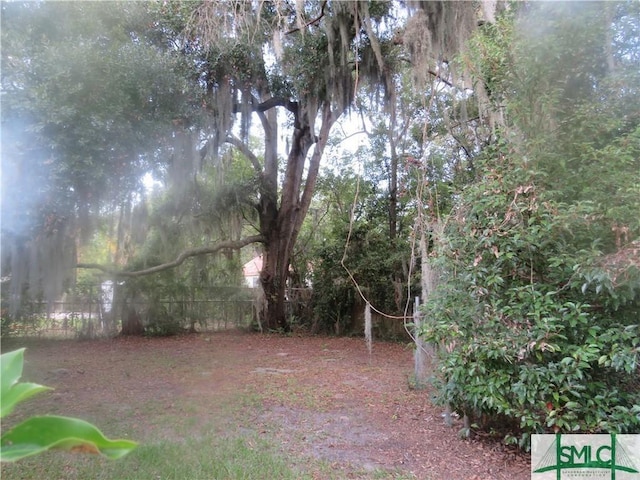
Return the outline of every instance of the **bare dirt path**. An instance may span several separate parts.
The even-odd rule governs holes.
[[[129,428],[139,440],[160,435],[189,436],[200,426],[216,422],[230,434],[257,433],[279,444],[283,453],[292,459],[311,458],[328,462],[333,478],[380,478],[381,472],[388,472],[389,478],[413,478],[429,480],[530,479],[530,467],[526,456],[516,454],[488,441],[465,441],[457,437],[460,424],[448,429],[441,419],[441,410],[431,404],[428,392],[410,390],[408,381],[412,367],[412,350],[400,344],[376,343],[370,357],[362,339],[322,337],[289,337],[226,332],[167,338],[123,338],[93,341],[33,341],[3,340],[3,350],[28,346],[24,379],[56,387],[54,392],[32,402],[23,413],[55,413],[80,416],[90,421],[103,422],[105,417],[116,418],[114,429]],[[162,418],[168,415],[186,416],[193,430],[169,431]]]

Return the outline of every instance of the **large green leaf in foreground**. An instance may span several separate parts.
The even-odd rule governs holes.
[[[111,440],[106,438],[99,429],[87,422],[79,419],[57,416],[36,416],[19,424],[0,437],[0,462],[12,462],[53,448],[80,452],[99,453],[111,459],[117,459],[129,453],[138,444],[129,440]],[[17,404],[35,394],[50,389],[39,384],[19,382],[22,375],[24,359],[24,348],[0,355],[0,419],[11,413]]]
[[[129,440],[112,440],[105,437],[99,429],[84,420],[59,416],[37,416],[24,421],[3,435],[0,440],[0,462],[12,462],[28,456],[34,455],[53,448],[67,450],[74,452],[99,453],[111,459],[116,459],[125,455],[135,448],[137,444]]]
[[[11,413],[17,404],[35,394],[44,391],[49,390],[51,388],[32,383],[17,383],[22,375],[24,358],[24,348],[0,355],[0,419]]]

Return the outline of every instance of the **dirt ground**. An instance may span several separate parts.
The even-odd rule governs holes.
[[[90,421],[104,421],[104,411],[117,416],[131,428],[133,438],[162,434],[176,436],[176,432],[161,432],[161,422],[153,421],[170,411],[189,416],[192,425],[204,424],[217,416],[232,416],[235,420],[227,427],[239,434],[246,432],[257,433],[280,445],[283,453],[292,458],[306,457],[326,461],[336,478],[380,478],[380,471],[388,471],[397,478],[413,478],[429,480],[524,480],[530,478],[529,458],[481,437],[471,440],[458,439],[459,422],[449,429],[443,422],[441,409],[432,405],[428,391],[409,389],[409,381],[413,366],[413,353],[411,347],[395,343],[375,343],[370,356],[362,339],[325,337],[260,335],[240,332],[226,332],[165,338],[122,338],[88,341],[3,340],[3,351],[27,345],[24,379],[56,388],[29,406],[39,412],[80,416]],[[230,399],[245,399],[230,410]]]

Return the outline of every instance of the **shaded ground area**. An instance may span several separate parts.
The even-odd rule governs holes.
[[[412,367],[412,349],[400,344],[376,343],[370,357],[362,339],[318,337],[288,337],[226,332],[213,334],[154,339],[133,338],[93,341],[33,341],[3,340],[3,351],[27,345],[25,379],[56,387],[55,391],[29,403],[22,413],[52,413],[79,416],[103,426],[109,418],[106,430],[112,436],[127,432],[128,436],[143,441],[164,436],[187,438],[198,434],[199,429],[214,425],[229,435],[258,434],[279,447],[292,462],[318,478],[326,478],[327,470],[314,474],[314,464],[318,461],[328,466],[332,478],[407,478],[452,480],[459,479],[530,479],[527,456],[515,454],[490,441],[463,441],[456,436],[461,424],[448,429],[443,423],[440,409],[431,405],[428,392],[409,390],[408,381]]]

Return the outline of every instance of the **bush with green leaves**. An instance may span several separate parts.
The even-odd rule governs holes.
[[[562,205],[535,185],[536,174],[521,164],[505,146],[492,157],[492,165],[483,165],[485,173],[482,179],[466,189],[448,221],[438,253],[443,281],[424,308],[428,319],[422,332],[426,339],[440,346],[440,400],[488,425],[498,419],[508,441],[527,448],[530,434],[552,431],[571,432],[640,432],[640,327],[637,320],[640,307],[640,269],[627,259],[611,258],[588,243],[603,228],[587,212],[598,218],[594,207],[588,204]]]
[[[344,262],[360,288],[377,309],[401,316],[406,294],[406,284],[402,283],[401,298],[397,298],[398,292],[394,288],[394,280],[399,277],[402,270],[402,260],[408,256],[405,244],[390,246],[388,233],[384,231],[384,220],[374,218],[369,222],[354,226],[350,233]],[[316,328],[323,331],[346,333],[362,333],[356,330],[358,326],[354,320],[355,309],[364,307],[353,281],[342,262],[348,232],[343,231],[332,239],[326,240],[324,245],[318,249],[318,264],[314,266],[313,279],[313,308]],[[381,329],[377,334],[392,339],[397,333],[392,329],[383,330],[382,324],[377,326]]]
[[[99,453],[111,459],[117,459],[127,454],[135,448],[137,444],[129,440],[113,440],[106,438],[98,428],[83,420],[69,417],[48,415],[31,417],[4,432],[0,438],[0,462],[12,462],[53,449],[66,450],[74,452]],[[32,383],[19,382],[22,375],[25,348],[0,355],[1,385],[1,406],[0,419],[12,413],[17,404],[36,394],[51,389],[48,387]]]
[[[594,2],[587,5],[570,2],[536,2],[503,12],[495,22],[478,29],[462,62],[488,93],[489,109],[498,114],[492,142],[477,155],[474,180],[454,197],[454,207],[437,242],[433,260],[438,262],[442,281],[424,308],[428,321],[422,334],[440,347],[440,400],[475,418],[480,427],[499,428],[507,441],[528,448],[530,433],[557,432],[640,432],[640,216],[640,181],[640,132],[636,97],[640,88],[638,31],[640,7],[636,2]]]

